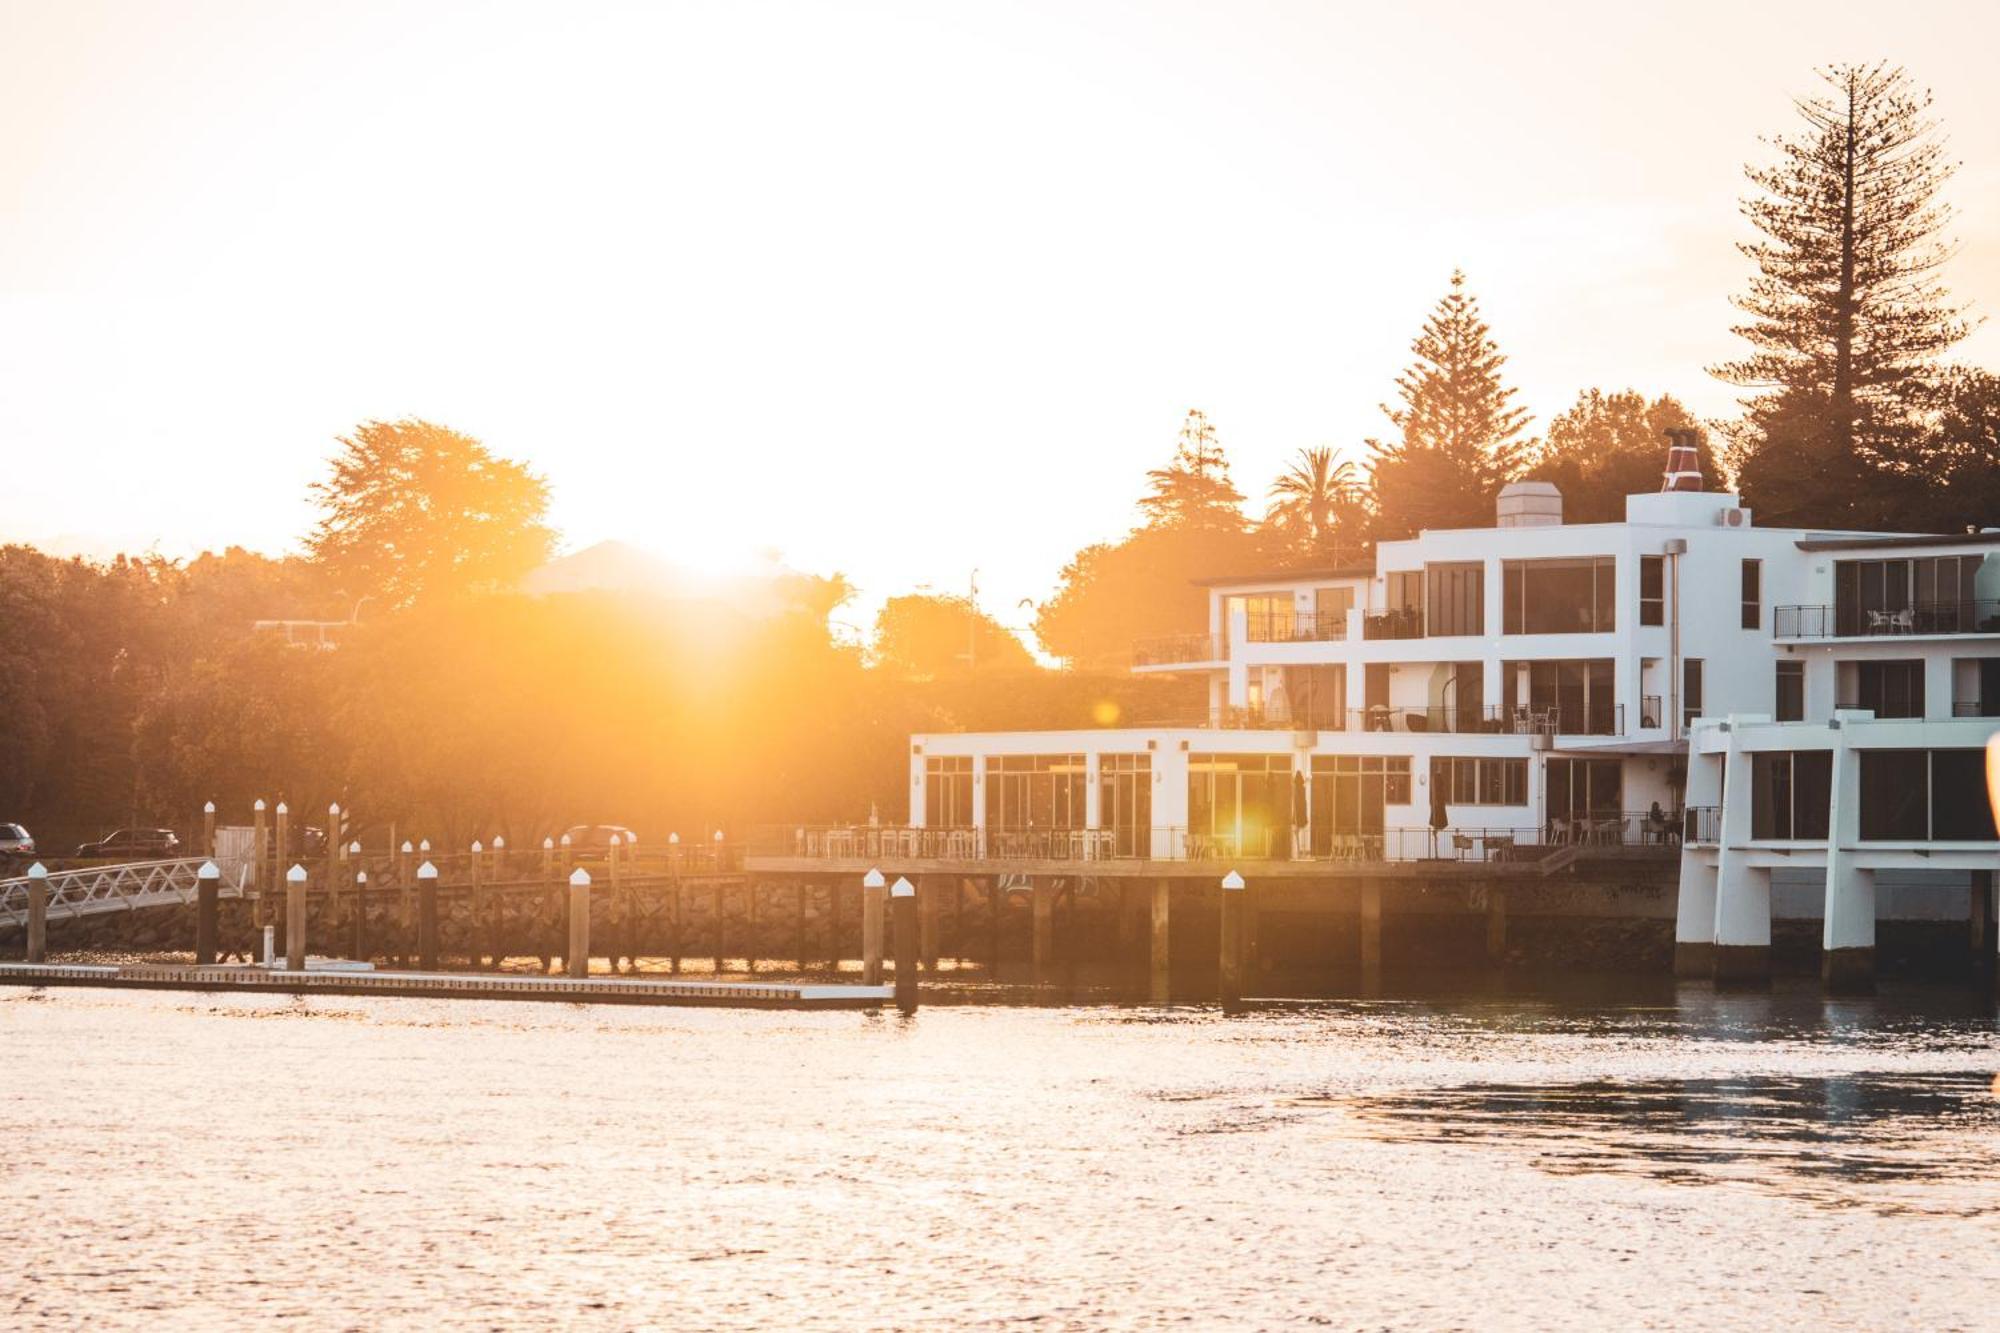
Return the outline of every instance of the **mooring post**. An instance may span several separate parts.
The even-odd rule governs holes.
[[[477,970],[484,966],[484,937],[485,903],[482,872],[483,844],[476,839],[471,843],[469,856],[470,876],[470,913],[467,932],[467,951],[470,969]]]
[[[1243,928],[1245,881],[1239,872],[1232,869],[1221,881],[1220,920],[1219,998],[1224,1005],[1233,1005],[1240,1001],[1242,992]]]
[[[30,866],[27,872],[27,918],[25,948],[25,962],[39,964],[46,961],[46,924],[48,899],[47,882],[49,873],[45,865],[38,861]]]
[[[746,924],[745,960],[747,973],[755,975],[760,942],[759,886],[757,881],[746,878],[744,885]]]
[[[353,936],[353,957],[360,961],[367,961],[368,957],[365,926],[366,896],[369,880],[365,868],[359,868],[357,856],[357,867],[354,877],[355,901],[355,912]]]
[[[680,879],[679,837],[677,832],[669,832],[665,854],[665,869],[669,882],[671,919],[670,923],[671,935],[669,961],[671,975],[679,975],[684,947],[684,928],[686,907],[684,887]]]
[[[397,941],[397,958],[400,963],[407,966],[414,956],[413,936],[415,924],[410,867],[413,845],[405,839],[397,850],[395,869],[398,892]]]
[[[1499,882],[1487,885],[1486,910],[1486,955],[1489,961],[1497,962],[1504,959],[1506,951],[1507,919],[1507,901],[1505,888]]]
[[[871,869],[862,879],[862,941],[863,985],[881,985],[885,896],[887,882],[880,869]]]
[[[418,890],[418,955],[420,968],[425,971],[437,971],[439,964],[439,955],[437,886],[438,870],[432,862],[425,860],[416,871]]]
[[[331,950],[337,951],[339,938],[337,923],[340,904],[339,887],[345,877],[342,868],[345,845],[341,838],[340,807],[336,801],[328,806],[328,822],[324,837],[325,868],[323,882],[326,894],[326,912]]]
[[[580,979],[588,976],[590,943],[591,878],[586,870],[578,866],[569,878],[568,917],[568,944],[565,960],[565,968],[568,976]]]
[[[545,836],[541,846],[540,876],[545,882],[553,879],[554,855],[554,840],[550,837]]]
[[[1153,882],[1151,906],[1151,946],[1149,988],[1149,996],[1153,1003],[1166,1003],[1170,997],[1170,905],[1171,881],[1161,877]]]
[[[203,827],[200,848],[200,854],[206,858],[213,858],[216,854],[216,806],[212,800],[205,802],[203,809]]]
[[[306,947],[306,894],[308,873],[303,864],[295,863],[287,873],[286,910],[286,951],[288,972],[294,975],[301,975],[305,970]]]
[[[269,848],[267,839],[266,802],[259,797],[253,804],[253,843],[251,859],[251,881],[257,895],[255,909],[254,924],[259,927],[269,923],[270,917],[266,896],[267,886],[272,882],[269,876]]]
[[[916,889],[907,878],[899,878],[890,891],[893,913],[895,977],[894,990],[896,1005],[904,1012],[913,1012],[918,1006],[918,930]]]
[[[918,882],[919,946],[922,968],[927,973],[936,973],[939,965],[940,946],[939,935],[943,878],[935,875],[920,878]]]
[[[197,880],[194,961],[196,966],[210,966],[216,964],[218,950],[219,902],[220,869],[213,860],[208,860],[197,870]]]
[[[1043,974],[1053,961],[1053,921],[1054,887],[1045,878],[1031,878],[1030,887],[1032,931],[1032,963],[1038,983],[1044,979]]]
[[[280,800],[274,808],[273,849],[270,883],[275,893],[276,886],[285,878],[284,867],[288,864],[291,854],[289,835],[289,819],[287,802]]]
[[[623,835],[615,833],[610,836],[607,855],[607,864],[610,882],[610,894],[608,906],[606,939],[608,967],[614,975],[618,972],[620,951],[629,953],[629,942],[625,938],[626,929],[622,866]]]

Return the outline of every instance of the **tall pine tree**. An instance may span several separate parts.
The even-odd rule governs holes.
[[[1759,271],[1736,304],[1749,318],[1734,330],[1752,345],[1749,356],[1713,368],[1718,377],[1752,390],[1729,451],[1745,500],[1769,520],[1802,526],[1878,527],[1896,510],[1898,493],[1921,482],[1919,415],[1939,356],[1968,332],[1961,307],[1950,302],[1938,276],[1950,247],[1938,238],[1951,213],[1937,195],[1954,170],[1928,111],[1930,99],[1899,66],[1841,65],[1820,71],[1829,92],[1795,102],[1805,129],[1773,140],[1777,162],[1745,169],[1757,191],[1741,207],[1763,238],[1740,247]]]
[[[1465,291],[1463,272],[1453,271],[1449,292],[1442,298],[1411,347],[1418,359],[1396,380],[1400,406],[1382,408],[1398,434],[1389,440],[1369,440],[1371,493],[1377,513],[1377,535],[1384,538],[1406,537],[1423,528],[1491,526],[1495,492],[1518,473],[1527,447],[1522,435],[1528,413],[1511,403],[1515,390],[1502,384],[1500,373],[1505,361],[1480,314],[1477,301]]]
[[[1175,455],[1167,467],[1148,471],[1150,491],[1139,503],[1150,527],[1186,527],[1240,531],[1246,522],[1240,507],[1244,498],[1231,481],[1228,462],[1214,428],[1202,411],[1190,408],[1179,434]]]

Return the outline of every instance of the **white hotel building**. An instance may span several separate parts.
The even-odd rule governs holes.
[[[1768,968],[1773,870],[1809,868],[1824,884],[1828,980],[1860,982],[1871,976],[1877,870],[1985,871],[1997,852],[1976,753],[2000,724],[2000,532],[1930,537],[1757,528],[1734,495],[1685,489],[1628,497],[1623,523],[1563,524],[1560,497],[1547,483],[1517,483],[1501,493],[1495,528],[1432,531],[1379,545],[1373,565],[1213,580],[1207,633],[1136,646],[1134,671],[1194,673],[1207,679],[1207,715],[1172,724],[1061,731],[921,734],[911,737],[911,821],[959,854],[995,860],[1118,859],[1254,862],[1533,858],[1622,847],[1681,857],[1677,967],[1737,979]]]

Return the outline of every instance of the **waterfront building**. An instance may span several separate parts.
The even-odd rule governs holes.
[[[1564,524],[1559,493],[1548,483],[1518,482],[1501,491],[1492,528],[1433,531],[1379,544],[1371,564],[1212,579],[1206,631],[1134,645],[1133,672],[1195,675],[1207,693],[1198,715],[1085,730],[917,734],[910,739],[911,820],[933,856],[1000,860],[1499,861],[1567,854],[1681,856],[1680,967],[1754,976],[1768,964],[1773,870],[1782,889],[1817,875],[1825,894],[1828,955],[1872,944],[1875,873],[1950,870],[1960,886],[1996,849],[1974,755],[2000,721],[2000,532],[1923,537],[1759,527],[1733,494],[1703,490],[1684,440],[1671,453],[1663,490],[1628,497],[1622,523]],[[1866,974],[1871,960],[1852,952],[1833,964]]]

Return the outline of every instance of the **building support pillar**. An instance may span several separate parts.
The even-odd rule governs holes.
[[[1044,972],[1053,962],[1053,912],[1055,893],[1054,885],[1044,877],[1036,877],[1031,882],[1032,930],[1032,961],[1038,981],[1042,979]]]
[[[1827,990],[1842,993],[1869,993],[1875,988],[1876,896],[1873,871],[1854,865],[1851,855],[1830,846],[1827,859],[1821,975]]]
[[[1975,870],[1969,875],[1968,931],[1974,976],[1984,976],[1994,965],[1996,948],[1994,929],[1995,920],[1993,890],[1994,876],[1992,870]]]
[[[1747,864],[1743,854],[1724,848],[1717,871],[1715,936],[1713,976],[1718,984],[1757,985],[1768,983],[1770,976],[1770,869]]]
[[[1717,867],[1702,860],[1691,850],[1683,850],[1680,861],[1673,974],[1680,979],[1710,979],[1715,973]]]

